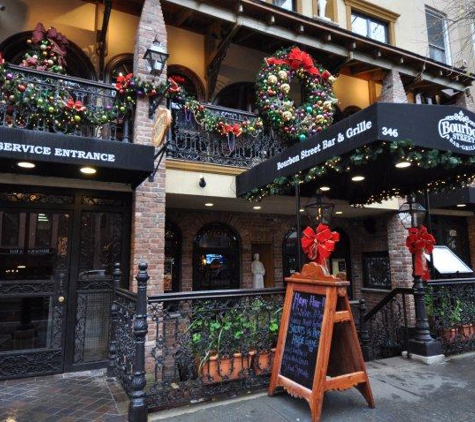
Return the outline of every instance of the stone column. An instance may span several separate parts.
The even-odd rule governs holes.
[[[136,189],[134,197],[132,231],[131,270],[136,269],[140,261],[147,263],[150,280],[148,284],[148,294],[163,292],[165,217],[165,160],[162,160],[153,182],[145,181]],[[163,43],[167,43],[167,34],[160,2],[159,0],[145,0],[137,31],[134,55],[134,75],[145,81],[149,81],[157,84],[166,80],[166,68],[160,78],[153,79],[147,70],[146,63],[143,57],[146,50],[152,43],[155,37]],[[137,100],[136,114],[134,125],[134,143],[150,145],[151,143],[154,120],[148,117],[149,102],[147,98]],[[133,281],[133,290],[137,289],[135,281]],[[130,280],[136,280],[131,275]]]

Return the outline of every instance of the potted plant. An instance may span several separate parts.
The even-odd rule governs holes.
[[[228,309],[212,309],[205,304],[194,309],[194,320],[188,329],[191,334],[191,345],[195,355],[197,374],[206,384],[227,381],[247,376],[248,360],[241,351],[241,343],[244,335],[245,319],[240,311],[234,308]]]

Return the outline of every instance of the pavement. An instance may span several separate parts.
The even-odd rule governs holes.
[[[328,422],[475,422],[475,353],[449,358],[444,364],[428,365],[400,357],[366,363],[376,406],[375,410],[368,408],[364,399],[355,388],[340,392],[326,392],[320,421]],[[0,422],[125,422],[128,403],[125,394],[115,379],[108,378],[103,371],[86,372],[4,381],[0,381]],[[231,400],[204,403],[150,414],[149,421],[188,422],[311,422],[310,409],[304,400],[291,397],[285,393],[270,397],[263,393],[245,395]]]
[[[475,353],[449,358],[444,364],[429,365],[400,357],[366,363],[376,406],[375,410],[368,408],[365,400],[355,388],[340,392],[326,392],[321,417],[321,422],[475,422]],[[188,422],[241,422],[246,421],[269,422],[311,422],[310,411],[306,401],[291,397],[285,393],[271,397],[263,393],[241,397],[237,399],[160,412],[149,415],[149,421]]]

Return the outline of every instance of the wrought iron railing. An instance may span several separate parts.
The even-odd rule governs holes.
[[[409,338],[409,327],[408,329],[410,306],[410,300],[413,295],[413,290],[409,288],[395,288],[387,296],[360,320],[360,340],[365,360],[382,359],[400,355],[403,350],[407,350],[407,346]]]
[[[173,118],[173,126],[167,142],[167,157],[178,159],[249,168],[263,161],[276,155],[288,147],[283,142],[280,138],[275,136],[270,132],[263,131],[253,135],[244,135],[236,136],[232,133],[225,136],[212,132],[201,126],[197,123],[192,112],[187,110],[178,104],[172,102],[171,107]],[[202,104],[209,110],[225,119],[232,124],[255,118],[256,115],[239,110],[220,107],[207,104]]]
[[[238,290],[180,293],[155,296],[149,298],[149,318],[152,329],[156,334],[153,348],[148,356],[152,356],[154,378],[149,381],[146,397],[150,409],[168,408],[198,401],[209,400],[221,396],[232,396],[254,390],[264,389],[268,385],[274,350],[277,338],[284,293],[284,289],[260,289],[258,290]]]
[[[443,353],[447,355],[475,350],[475,279],[453,279],[451,280],[439,280],[430,283],[426,291],[425,302],[432,336],[441,341]]]
[[[133,116],[117,97],[117,91],[114,86],[83,79],[56,74],[52,72],[38,71],[14,65],[8,64],[5,68],[5,79],[0,81],[0,94],[3,100],[0,104],[0,126],[11,127],[36,131],[58,133],[109,140],[130,142],[129,124]]]
[[[133,333],[133,325],[135,317],[137,302],[137,295],[121,288],[117,288],[115,292],[115,299],[111,306],[111,318],[112,324],[110,346],[109,345],[110,370],[109,375],[113,375],[117,376],[126,392],[130,395],[132,391],[132,386],[136,353],[135,344],[135,339]]]

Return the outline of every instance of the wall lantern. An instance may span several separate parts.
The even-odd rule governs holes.
[[[150,47],[146,51],[143,57],[147,64],[147,69],[151,75],[155,77],[159,77],[162,73],[164,69],[166,63],[169,56],[165,46],[155,38]],[[149,99],[149,118],[153,119],[154,114],[161,101],[163,97],[162,95],[158,95],[154,97],[150,96]]]
[[[143,58],[147,61],[147,68],[150,74],[155,77],[159,77],[162,73],[169,56],[165,46],[155,38],[150,47],[146,51]]]
[[[321,223],[326,225],[330,225],[334,210],[335,204],[330,202],[323,197],[320,190],[317,190],[315,195],[311,197],[307,204],[304,208],[307,215],[310,221],[310,225],[317,225]]]

